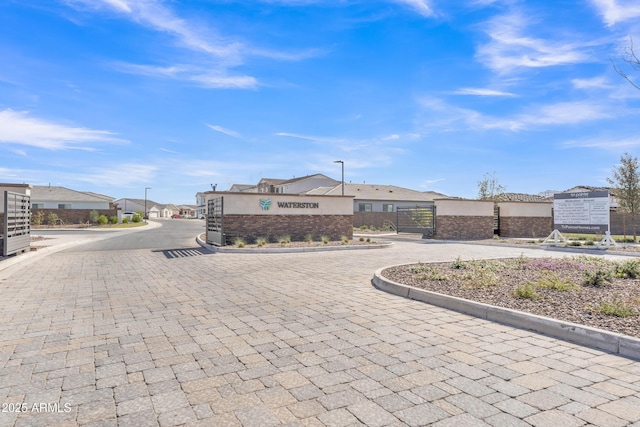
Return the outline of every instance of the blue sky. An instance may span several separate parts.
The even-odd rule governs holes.
[[[640,93],[613,70],[612,61],[624,66],[619,57],[634,39],[640,51],[640,6],[636,0],[529,1],[455,0],[5,0],[0,3],[0,182],[25,182],[37,185],[56,185],[118,197],[144,198],[144,187],[150,187],[149,198],[162,203],[195,203],[195,193],[216,184],[224,190],[234,183],[255,183],[262,178],[292,178],[320,172],[340,180],[340,165],[333,160],[344,160],[346,182],[389,184],[471,198],[477,196],[477,181],[490,172],[511,192],[537,193],[548,189],[565,190],[576,185],[603,185],[624,151],[636,155],[640,144]],[[626,69],[630,76],[640,78],[640,71]]]

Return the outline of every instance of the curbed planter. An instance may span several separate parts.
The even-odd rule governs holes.
[[[300,253],[309,252],[320,252],[329,251],[352,250],[384,249],[392,246],[393,242],[385,243],[378,243],[374,245],[355,245],[351,246],[347,245],[341,246],[325,246],[289,248],[285,247],[271,248],[247,248],[219,247],[208,244],[198,236],[195,237],[197,243],[204,248],[212,252],[219,253],[250,254]]]
[[[389,293],[473,316],[495,322],[546,335],[574,343],[594,348],[633,359],[640,360],[640,339],[603,330],[514,310],[490,305],[413,287],[392,281],[382,276],[382,271],[392,266],[387,266],[375,271],[372,283],[376,288]]]

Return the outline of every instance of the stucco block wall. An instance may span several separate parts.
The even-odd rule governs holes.
[[[83,224],[90,220],[90,212],[94,209],[32,209],[31,213],[32,217],[40,211],[44,212],[43,226],[48,224],[47,219],[49,213],[54,213],[66,224]],[[100,209],[95,209],[101,215],[109,217],[118,215],[116,210]]]
[[[489,239],[493,238],[494,232],[493,217],[483,216],[444,216],[436,215],[436,231],[435,238],[443,240],[470,240]]]
[[[274,241],[283,236],[291,236],[292,241],[303,241],[307,234],[312,234],[315,240],[319,240],[321,235],[326,235],[332,240],[340,240],[342,236],[353,237],[353,215],[250,215],[224,214],[224,231],[226,238],[226,244],[233,244],[235,239],[239,237],[244,239],[249,243],[254,242],[257,238],[264,237]]]
[[[523,238],[543,238],[548,236],[553,230],[553,219],[550,217],[507,217],[500,215],[500,237]]]

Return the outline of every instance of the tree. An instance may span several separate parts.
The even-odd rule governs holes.
[[[494,200],[496,196],[506,191],[506,188],[499,183],[495,175],[495,172],[491,173],[493,174],[485,173],[483,179],[477,182],[478,188],[478,199],[483,200]]]
[[[612,170],[612,174],[613,178],[607,178],[607,181],[613,186],[618,203],[618,209],[623,213],[630,213],[632,220],[633,239],[636,241],[636,220],[635,216],[640,209],[640,176],[638,158],[627,153],[620,158],[620,164]]]
[[[633,40],[634,39],[630,38],[629,44],[625,47],[624,52],[619,58],[635,71],[640,71],[640,58],[634,49]],[[612,59],[611,61],[616,72],[626,80],[633,86],[640,91],[640,84],[636,83],[627,73],[621,66],[616,64],[616,62]]]

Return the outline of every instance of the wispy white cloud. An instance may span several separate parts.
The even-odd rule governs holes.
[[[591,0],[591,2],[602,16],[604,21],[608,26],[612,26],[624,21],[632,20],[640,16],[640,4],[635,0]]]
[[[538,68],[587,62],[589,58],[586,47],[588,43],[565,40],[558,38],[549,39],[527,36],[526,31],[532,24],[531,19],[518,12],[514,12],[504,15],[500,15],[485,23],[486,32],[489,37],[489,41],[478,48],[476,56],[479,61],[489,68],[501,74],[506,74],[522,68]]]
[[[404,5],[408,6],[416,12],[421,15],[427,17],[431,17],[435,15],[434,11],[430,4],[431,2],[427,0],[392,0],[395,2]]]
[[[109,131],[88,129],[81,127],[73,127],[30,116],[28,112],[19,112],[8,109],[0,111],[0,143],[18,144],[52,150],[73,149],[92,150],[87,144],[96,142],[119,143],[125,143],[129,141],[118,138],[115,133]]]
[[[258,81],[254,77],[238,75],[228,75],[226,70],[219,69],[209,70],[204,67],[191,65],[156,66],[126,63],[118,63],[113,66],[119,71],[134,74],[155,77],[167,78],[186,81],[191,81],[201,86],[208,88],[230,88],[247,89],[254,88],[258,85]]]
[[[528,106],[527,112],[504,117],[497,117],[484,114],[472,109],[458,107],[447,103],[440,99],[429,97],[425,97],[419,101],[422,106],[430,111],[428,127],[434,128],[443,131],[455,131],[463,129],[486,130],[501,130],[520,131],[530,129],[537,129],[543,126],[559,126],[590,122],[607,119],[614,117],[608,105],[588,101],[580,102],[562,102],[548,105],[534,106]]]
[[[240,134],[236,132],[217,125],[213,125],[207,124],[206,126],[213,130],[227,135],[236,138],[240,138]]]
[[[154,182],[160,169],[155,165],[146,163],[128,162],[124,163],[118,163],[103,167],[91,167],[74,174],[68,173],[64,176],[79,182],[89,183],[97,187],[116,187],[133,188],[145,184]]]
[[[605,77],[596,77],[588,79],[572,79],[571,82],[576,89],[609,89],[613,87],[608,81]]]
[[[163,2],[156,0],[67,0],[67,4],[74,6],[81,6],[95,10],[102,10],[106,9],[123,15],[130,20],[152,29],[170,34],[181,44],[190,49],[203,52],[220,57],[229,58],[236,57],[241,46],[239,42],[226,39],[216,34],[212,29],[200,24],[179,17],[169,8],[165,6]]]
[[[640,147],[640,137],[634,136],[627,137],[613,136],[598,136],[598,137],[576,140],[567,141],[561,145],[566,148],[586,148],[609,149],[617,151],[621,149],[628,149]]]
[[[498,97],[513,97],[517,95],[509,92],[500,91],[491,89],[483,88],[462,88],[453,92],[454,94],[463,95],[483,96]]]
[[[242,64],[247,56],[259,56],[281,61],[299,61],[327,54],[323,49],[306,49],[290,52],[282,50],[273,50],[255,47],[233,38],[219,35],[210,21],[206,23],[180,17],[177,13],[160,0],[61,0],[73,7],[87,9],[94,11],[109,11],[147,28],[170,35],[181,46],[196,53],[190,64],[177,64],[162,66],[145,64],[123,63],[116,64],[116,68],[124,72],[155,77],[161,77],[193,82],[207,88],[224,88],[249,89],[257,87],[258,83],[256,77],[245,75],[236,75],[230,70]]]

